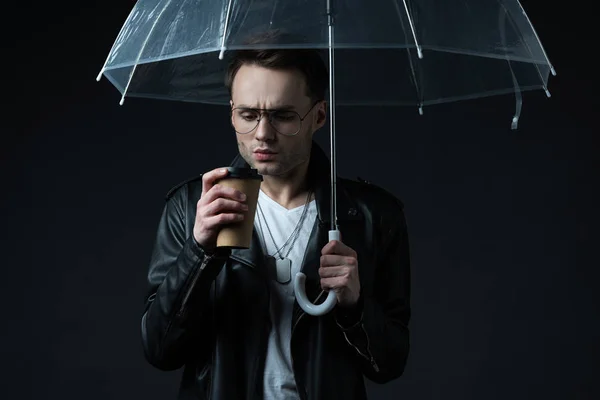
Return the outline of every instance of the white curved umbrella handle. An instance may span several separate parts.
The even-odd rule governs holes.
[[[320,316],[329,313],[335,306],[337,302],[335,291],[329,291],[327,298],[323,303],[316,305],[311,302],[306,295],[305,286],[306,275],[299,271],[295,276],[294,281],[294,291],[296,299],[300,307],[308,314],[315,316]],[[329,240],[340,240],[340,230],[331,230],[329,233]]]

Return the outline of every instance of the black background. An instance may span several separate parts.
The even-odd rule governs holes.
[[[542,92],[525,93],[520,130],[509,130],[515,100],[509,96],[428,108],[421,117],[412,109],[342,109],[338,110],[339,174],[351,177],[361,176],[387,188],[404,201],[409,225],[413,266],[412,350],[404,377],[385,386],[368,385],[373,399],[596,399],[600,393],[595,380],[600,369],[598,309],[598,201],[599,145],[595,112],[592,27],[584,24],[585,11],[570,3],[523,2],[559,74],[550,80],[550,100]],[[225,107],[130,99],[119,107],[119,93],[105,80],[94,80],[133,1],[51,3],[7,5],[4,12],[5,48],[3,59],[5,101],[0,155],[2,246],[2,398],[11,399],[61,398],[65,399],[175,399],[180,372],[159,372],[144,362],[139,337],[146,271],[157,223],[168,188],[187,178],[230,162],[236,150]],[[327,131],[321,131],[317,140],[328,150]]]

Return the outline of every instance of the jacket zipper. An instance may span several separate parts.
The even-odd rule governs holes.
[[[259,389],[260,393],[264,393],[264,389],[262,387],[264,379],[264,371],[263,369],[262,374],[263,379],[260,380],[256,379],[258,372],[258,367],[260,359],[256,357],[255,362],[253,369],[254,381],[257,381],[257,385],[254,389]],[[244,260],[238,257],[234,256],[230,256],[231,259],[240,263],[250,268],[256,268]],[[260,346],[266,354],[266,350],[265,342],[268,342],[268,332],[266,336],[262,335],[261,339]],[[270,289],[267,282],[266,284],[267,302],[268,306],[271,300],[270,298],[271,296]],[[268,307],[264,318],[266,323],[269,316],[269,309]],[[264,370],[264,362],[261,364]],[[261,355],[263,361],[266,359]]]
[[[206,267],[210,261],[214,258],[214,255],[208,255],[204,257],[204,258],[201,264],[193,278],[191,283],[184,297],[181,305],[179,310],[177,314],[179,317],[183,315],[185,307],[186,306],[192,291],[196,284],[202,272]]]
[[[302,312],[296,321],[292,329],[291,337],[293,337],[294,332],[297,326],[301,319],[305,314],[305,313],[303,310]],[[325,292],[326,291],[321,291],[321,292],[317,297],[315,301],[316,302],[320,299]],[[293,355],[292,357],[292,362],[293,360]]]
[[[216,362],[215,364],[215,348],[213,348],[211,352],[211,360],[210,373],[210,377],[207,400],[212,400],[213,396],[212,390],[213,388],[214,374]],[[212,310],[212,319],[211,323],[213,327],[213,331],[214,333],[215,319],[215,309],[216,289],[213,293]],[[216,342],[216,334],[215,336],[215,344]]]
[[[363,323],[361,323],[360,326],[367,340],[367,354],[365,354],[356,346],[348,339],[346,332],[344,332],[344,336],[347,342],[353,347],[354,347],[357,352],[368,361],[369,361],[375,372],[379,372],[380,370],[370,350],[370,340],[367,332],[365,328]]]
[[[204,258],[196,274],[193,278],[192,282],[188,290],[185,295],[178,315],[182,315],[183,311],[191,293],[202,271],[215,256],[213,255],[209,255]],[[230,257],[230,258],[247,266],[253,268],[253,266],[236,257]],[[213,371],[211,374],[211,380],[209,388],[209,399],[212,398],[212,387]],[[257,373],[257,367],[255,363],[254,372],[255,377]],[[213,364],[214,369],[214,350],[212,356]],[[260,345],[264,345],[264,337]],[[267,291],[268,295],[269,295],[268,289]],[[258,364],[258,359],[256,361]]]

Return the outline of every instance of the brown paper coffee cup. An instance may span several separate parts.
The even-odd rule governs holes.
[[[246,168],[236,168],[230,167],[228,175],[224,178],[218,181],[219,185],[231,187],[246,194],[246,202],[248,209],[245,213],[245,218],[240,222],[225,225],[220,231],[217,237],[217,247],[221,248],[240,249],[248,249],[251,243],[254,225],[254,220],[262,177],[256,169]]]

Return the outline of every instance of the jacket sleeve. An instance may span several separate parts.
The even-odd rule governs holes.
[[[358,305],[354,309],[340,312],[336,315],[336,319],[347,341],[355,350],[365,376],[376,383],[386,383],[401,376],[404,371],[409,352],[409,330],[408,326],[411,314],[410,305],[410,263],[407,227],[401,204],[398,212],[394,213],[399,217],[391,219],[395,222],[383,229],[382,237],[388,239],[382,250],[384,255],[376,267],[374,292],[370,295],[361,294]]]
[[[193,229],[186,229],[185,223],[186,219],[187,190],[185,186],[168,199],[159,222],[148,272],[149,287],[141,322],[142,343],[146,360],[152,365],[162,370],[175,370],[184,365],[187,358],[193,355],[196,360],[208,356],[212,332],[210,298],[209,294],[212,283],[224,263],[224,259],[216,255],[206,254],[191,235],[185,235]]]

